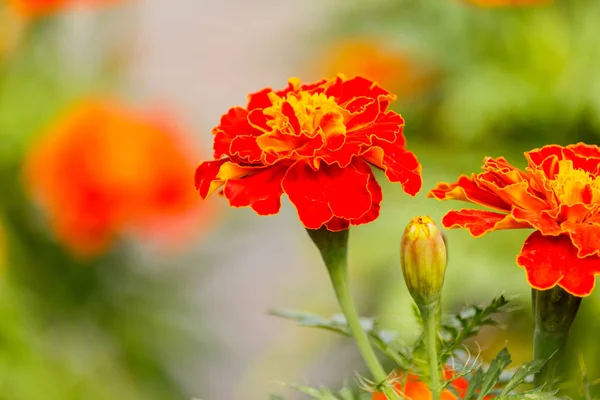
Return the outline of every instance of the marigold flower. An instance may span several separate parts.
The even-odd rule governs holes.
[[[465,0],[471,3],[483,7],[509,7],[528,6],[545,5],[550,4],[553,0]]]
[[[324,59],[323,69],[327,75],[334,74],[342,70],[347,76],[367,76],[385,87],[392,88],[397,95],[401,98],[413,96],[421,92],[429,86],[432,78],[432,74],[424,71],[423,65],[419,65],[407,54],[385,48],[380,42],[374,39],[362,38],[352,38],[337,43],[328,50]]]
[[[301,84],[297,78],[290,79],[288,87],[278,91],[267,88],[250,95],[247,107],[232,107],[214,130],[214,160],[201,163],[196,172],[196,187],[203,199],[222,186],[222,193],[233,207],[250,207],[261,216],[279,213],[281,195],[285,192],[296,208],[300,219],[306,228],[317,229],[324,225],[331,231],[338,231],[375,220],[379,214],[382,192],[369,165],[383,170],[390,181],[402,183],[405,193],[415,195],[421,188],[421,167],[414,154],[405,149],[405,139],[402,132],[404,121],[400,115],[387,109],[394,96],[369,80],[359,77],[350,79],[340,76],[332,80],[324,80],[311,84]]]
[[[116,3],[121,0],[3,0],[8,4],[24,15],[32,17],[36,17],[51,14],[55,12],[60,11],[70,6],[84,5],[87,6],[98,6],[106,4]]]
[[[155,115],[133,112],[111,102],[87,101],[76,105],[54,124],[51,128],[34,146],[27,156],[25,164],[25,180],[30,192],[34,194],[48,217],[57,237],[75,252],[82,255],[95,255],[107,250],[115,236],[132,231],[139,236],[157,235],[157,230],[168,231],[173,240],[191,232],[190,224],[196,225],[197,199],[194,189],[190,184],[193,161],[177,131]]]
[[[409,374],[406,376],[400,375],[395,380],[394,386],[396,391],[403,399],[414,400],[431,400],[432,396],[431,392],[426,383],[422,381],[419,377],[413,374]],[[469,384],[466,378],[462,377],[456,377],[456,372],[449,368],[444,368],[444,379],[451,381],[449,385],[459,396],[458,398],[450,389],[444,389],[441,394],[440,400],[456,400],[463,397],[467,392]],[[376,391],[372,396],[372,400],[387,400],[386,396],[382,393]],[[490,399],[494,396],[486,396],[485,399]]]
[[[525,268],[529,284],[535,289],[546,290],[558,285],[571,294],[580,297],[589,295],[595,284],[595,275],[600,273],[600,150],[597,146],[580,143],[567,146],[550,145],[524,153],[529,165],[524,172],[512,166],[503,158],[485,158],[483,168],[485,172],[469,177],[463,175],[453,184],[439,183],[427,196],[441,200],[462,200],[490,208],[495,211],[468,209],[449,212],[443,219],[443,225],[450,228],[466,228],[475,237],[497,229],[531,228],[537,230],[528,237],[517,260],[518,265]]]

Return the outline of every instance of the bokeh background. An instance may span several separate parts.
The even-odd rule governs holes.
[[[406,342],[418,335],[399,266],[398,241],[405,225],[413,215],[430,214],[437,222],[452,205],[425,198],[426,191],[440,181],[454,181],[461,173],[478,172],[483,156],[503,156],[523,167],[522,152],[551,143],[600,142],[600,2],[593,0],[513,1],[409,0],[295,1],[178,0],[102,1],[0,0],[0,398],[10,400],[200,399],[207,400],[262,399],[276,393],[291,399],[304,399],[281,382],[339,387],[363,367],[351,340],[301,327],[266,314],[272,308],[310,310],[328,316],[339,312],[323,265],[288,202],[277,216],[259,217],[248,209],[229,209],[221,198],[202,201],[193,193],[194,166],[211,155],[211,129],[230,106],[245,104],[247,94],[267,86],[283,87],[292,75],[308,81],[339,73],[366,75],[399,96],[393,107],[405,116],[408,145],[423,163],[424,189],[415,199],[405,196],[398,185],[385,184],[381,218],[351,231],[351,284],[362,313],[380,316],[381,326],[400,330]],[[466,304],[485,303],[501,293],[513,297],[514,311],[500,317],[505,329],[484,329],[473,346],[487,360],[507,342],[516,363],[531,358],[531,324],[528,285],[514,260],[528,232],[505,231],[474,240],[464,231],[449,231],[449,261],[444,297],[445,311],[456,311]],[[589,377],[600,377],[600,344],[593,336],[600,327],[598,294],[586,298],[573,331],[575,348],[583,353]]]

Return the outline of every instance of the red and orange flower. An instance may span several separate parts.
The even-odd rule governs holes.
[[[13,7],[19,12],[24,15],[32,17],[36,17],[50,14],[64,9],[70,6],[77,6],[81,5],[88,6],[97,6],[107,4],[115,3],[121,0],[4,0],[9,5]]]
[[[168,232],[169,238],[178,241],[194,231],[192,225],[197,226],[199,213],[197,197],[190,182],[194,164],[179,130],[174,128],[170,122],[154,114],[137,112],[107,101],[84,101],[74,106],[47,131],[33,147],[25,161],[25,181],[28,189],[40,204],[47,215],[58,239],[79,255],[92,256],[107,250],[115,237],[127,233],[135,233],[137,237],[156,239],[158,235]]]
[[[483,7],[511,7],[528,6],[547,5],[553,2],[550,0],[465,0],[471,3]]]
[[[435,75],[428,68],[424,68],[423,64],[416,61],[410,54],[387,48],[382,45],[382,41],[374,38],[350,38],[336,43],[326,50],[326,54],[323,58],[324,64],[321,68],[327,75],[341,71],[350,76],[367,76],[385,87],[392,89],[401,100],[405,100],[423,92],[430,87]]]
[[[589,295],[594,288],[596,275],[600,273],[600,147],[581,143],[567,146],[550,145],[524,153],[529,165],[524,172],[512,166],[502,157],[496,159],[485,158],[483,168],[485,172],[469,177],[463,175],[453,184],[441,183],[427,195],[440,200],[462,200],[490,208],[495,211],[468,209],[448,212],[442,221],[445,227],[452,228],[467,228],[474,237],[499,229],[532,228],[536,231],[527,238],[516,263],[525,269],[529,283],[534,289],[545,290],[558,285],[571,294],[580,297]]]
[[[421,167],[414,154],[405,149],[403,131],[404,121],[400,115],[387,109],[395,96],[361,76],[350,79],[340,76],[335,79],[302,85],[297,78],[290,79],[288,87],[277,91],[267,88],[250,95],[247,107],[232,107],[214,130],[214,160],[201,163],[196,172],[196,187],[203,198],[222,187],[222,193],[233,207],[250,207],[260,215],[277,214],[281,205],[280,196],[285,193],[296,208],[300,219],[306,228],[315,229],[325,226],[333,232],[375,220],[379,215],[382,193],[370,166],[383,170],[390,181],[401,183],[406,193],[414,196],[421,188]]]
[[[409,374],[405,376],[401,375],[395,379],[394,387],[399,396],[404,399],[417,400],[432,400],[432,394],[426,383],[422,381],[419,377],[413,374]],[[462,376],[457,377],[455,372],[449,368],[444,369],[444,380],[450,381],[449,386],[458,394],[459,398],[449,389],[444,389],[441,394],[440,400],[456,400],[463,397],[467,392],[469,385],[468,380]],[[387,397],[382,393],[374,392],[371,400],[387,400]],[[494,396],[486,396],[485,399],[490,399]]]

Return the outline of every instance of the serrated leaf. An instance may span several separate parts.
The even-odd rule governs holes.
[[[339,400],[329,388],[323,387],[319,388],[315,388],[310,386],[300,385],[288,385],[292,388],[315,399],[322,400]]]
[[[555,392],[544,392],[533,391],[529,392],[526,392],[508,396],[504,397],[499,395],[499,400],[566,400],[566,398],[561,397],[557,397]]]
[[[441,328],[441,334],[443,347],[442,356],[442,361],[446,362],[462,344],[465,340],[475,336],[479,331],[482,326],[493,326],[498,324],[492,319],[492,315],[502,311],[501,309],[507,305],[509,301],[503,296],[500,297],[494,298],[490,304],[484,308],[477,306],[470,306],[458,313],[452,316]]]
[[[519,385],[525,382],[526,378],[530,375],[534,374],[541,370],[546,361],[540,360],[535,360],[528,363],[522,364],[515,372],[510,379],[506,384],[501,393],[501,396],[506,396]]]
[[[466,394],[465,392],[464,400],[472,400],[476,399],[477,395],[477,389],[480,387],[484,377],[484,373],[482,369],[478,369],[472,378],[470,379],[468,388]]]
[[[491,363],[487,371],[486,372],[478,394],[478,400],[480,400],[491,391],[498,382],[501,374],[511,362],[511,357],[507,349],[503,348],[498,354]]]

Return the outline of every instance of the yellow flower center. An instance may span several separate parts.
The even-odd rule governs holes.
[[[572,160],[561,160],[559,163],[559,172],[555,175],[554,180],[549,182],[557,198],[562,204],[571,205],[579,203],[589,204],[600,203],[600,176],[596,177],[591,176],[589,172],[579,169],[574,169]]]
[[[345,122],[348,112],[337,104],[334,98],[323,93],[312,94],[300,91],[288,93],[285,97],[281,97],[272,92],[268,94],[273,105],[263,110],[264,115],[271,118],[267,121],[267,125],[271,130],[257,139],[257,143],[263,150],[280,154],[301,148],[310,139],[320,136],[323,140],[324,145],[330,148],[338,148],[343,144],[346,133]]]

